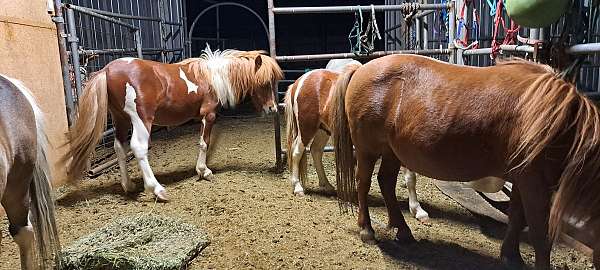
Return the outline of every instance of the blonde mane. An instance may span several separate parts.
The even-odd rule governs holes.
[[[190,58],[177,63],[181,65],[188,65],[193,72],[197,80],[207,80],[211,86],[211,90],[215,93],[221,105],[225,107],[235,107],[245,97],[249,95],[253,95],[258,91],[265,91],[264,94],[270,94],[266,91],[271,91],[275,85],[276,81],[283,78],[283,73],[276,61],[272,58],[266,55],[264,51],[214,50],[213,52],[208,45],[199,58]],[[259,66],[256,66],[258,56],[260,57]]]
[[[511,160],[515,165],[514,169],[521,168],[530,164],[558,139],[569,132],[573,132],[569,150],[564,160],[564,169],[558,181],[558,190],[553,200],[550,218],[550,235],[555,239],[561,229],[562,221],[565,216],[574,217],[581,221],[588,218],[596,219],[600,218],[600,148],[600,118],[598,109],[595,104],[576,89],[575,85],[558,78],[557,73],[547,66],[519,60],[511,60],[506,62],[501,62],[500,65],[528,65],[525,67],[540,70],[529,75],[524,75],[523,80],[531,83],[527,89],[520,98],[517,107],[520,112],[519,127],[514,142],[514,151],[511,156]]]

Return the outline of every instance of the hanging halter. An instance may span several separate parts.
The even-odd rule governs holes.
[[[351,46],[351,51],[356,55],[370,54],[374,51],[374,47],[375,39],[381,40],[381,38],[377,23],[375,14],[374,5],[371,5],[371,16],[370,20],[367,25],[366,29],[363,31],[362,24],[363,26],[363,17],[362,12],[359,5],[355,15],[355,23],[349,34],[348,38]],[[354,44],[353,40],[357,40]]]
[[[492,60],[496,58],[497,55],[500,50],[500,45],[505,45],[514,44],[519,30],[520,28],[515,22],[511,20],[510,28],[506,29],[505,21],[502,15],[503,7],[503,0],[498,0],[497,5],[496,12],[494,20],[494,24],[495,24],[491,43],[492,51],[490,56]],[[500,29],[499,29],[501,24],[505,32],[505,36],[503,42],[500,44],[497,40],[498,33]]]
[[[455,47],[464,50],[475,49],[479,47],[479,38],[478,25],[479,17],[475,8],[473,10],[473,19],[471,23],[471,26],[475,35],[475,41],[469,43],[469,29],[465,20],[465,8],[466,10],[468,0],[465,0],[462,5],[458,21],[458,24],[456,36],[454,42]],[[465,32],[464,37],[461,39],[463,28]]]

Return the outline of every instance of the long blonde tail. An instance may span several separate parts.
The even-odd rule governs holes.
[[[357,65],[349,65],[342,74],[338,78],[333,90],[333,97],[331,101],[332,111],[331,115],[332,133],[335,151],[337,193],[339,199],[344,202],[356,202],[356,186],[354,178],[355,160],[353,153],[353,144],[351,138],[349,126],[345,108],[345,98],[348,85],[354,73],[361,66]]]
[[[285,98],[286,131],[287,145],[287,159],[288,169],[291,173],[292,168],[293,144],[297,138],[299,134],[299,129],[293,107],[294,106],[292,94],[292,86],[291,84],[286,93]],[[307,178],[307,155],[305,151],[300,159],[299,168],[299,176],[302,186],[304,186]]]
[[[90,155],[94,150],[106,127],[107,117],[107,108],[108,104],[106,76],[105,71],[100,71],[92,78],[88,82],[85,87],[83,95],[80,99],[77,107],[78,113],[78,117],[74,125],[68,133],[67,136],[70,145],[70,149],[60,161],[63,164],[67,164],[67,172],[70,183],[73,183],[82,177],[83,173],[87,166],[87,162]]]

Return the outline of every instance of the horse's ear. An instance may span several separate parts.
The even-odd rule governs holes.
[[[259,55],[255,58],[255,71],[257,71],[260,67],[262,64],[262,57],[263,56]]]

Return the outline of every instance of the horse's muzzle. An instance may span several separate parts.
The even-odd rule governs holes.
[[[277,106],[276,104],[273,104],[269,105],[265,105],[263,106],[263,110],[265,114],[270,114],[277,113],[278,111]]]

